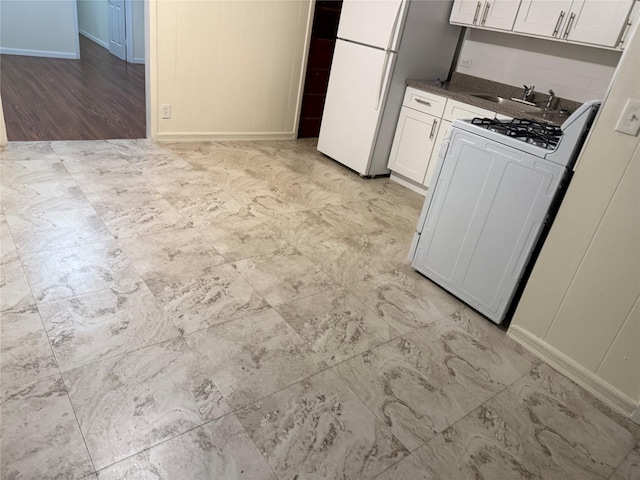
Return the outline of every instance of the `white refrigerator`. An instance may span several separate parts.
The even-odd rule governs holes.
[[[374,176],[390,173],[386,167],[400,110],[407,78],[434,79],[447,78],[460,37],[461,29],[448,23],[453,0],[344,0],[342,9],[317,148],[321,152],[364,176]]]

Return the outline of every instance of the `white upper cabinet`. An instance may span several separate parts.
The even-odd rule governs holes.
[[[571,0],[522,0],[521,5],[514,24],[513,31],[516,32],[551,37],[559,38],[562,33],[565,22],[569,15],[569,12],[572,2]]]
[[[453,23],[496,29],[509,30],[513,28],[515,18],[520,4],[520,0],[485,0],[481,1],[467,0],[459,0],[454,2],[450,20]]]
[[[618,44],[633,3],[627,0],[616,1],[610,0],[573,0],[567,24],[563,32],[564,38],[571,41],[614,47]]]
[[[486,0],[479,1],[462,0],[454,0],[450,22],[480,28],[508,30],[517,33],[603,47],[622,48],[622,40],[628,26],[631,10],[634,5],[634,0]]]

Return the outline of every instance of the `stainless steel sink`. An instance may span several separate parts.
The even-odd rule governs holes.
[[[541,108],[536,106],[530,105],[501,97],[489,94],[469,94],[470,96],[488,101],[499,104],[506,107],[523,112],[535,113],[542,112],[548,112]]]

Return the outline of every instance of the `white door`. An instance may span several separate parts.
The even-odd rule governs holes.
[[[110,53],[125,61],[126,59],[126,37],[124,0],[109,0],[108,4],[109,42],[109,49]]]
[[[581,42],[613,47],[617,45],[633,4],[633,0],[611,0],[607,1],[599,0],[574,0],[571,10],[570,18],[573,22],[567,25],[563,33],[567,33],[566,38],[571,41]]]
[[[483,10],[483,15],[481,21],[484,27],[507,30],[512,30],[514,23],[520,4],[520,0],[494,0],[486,2],[486,14]]]
[[[391,69],[395,60],[395,55],[376,49],[344,41],[338,39],[334,52],[318,143],[318,150],[363,175],[367,175],[371,156],[381,115],[381,106],[386,90]]]
[[[572,1],[570,0],[522,0],[519,11],[514,24],[513,31],[523,33],[559,38],[563,32],[563,28],[567,20]]]
[[[342,6],[337,37],[340,38],[384,49],[396,50],[399,41],[399,36],[402,24],[402,20],[406,4],[404,0],[344,0]]]

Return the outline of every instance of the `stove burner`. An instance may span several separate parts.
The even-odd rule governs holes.
[[[500,121],[495,119],[481,118],[473,118],[472,123],[488,130],[501,134],[550,150],[555,149],[562,135],[561,127],[537,122],[526,119],[515,119],[508,121]]]

